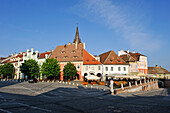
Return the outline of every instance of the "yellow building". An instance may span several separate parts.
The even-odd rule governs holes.
[[[160,68],[157,64],[155,67],[148,67],[148,74],[150,75],[154,75],[158,78],[162,79],[166,78],[164,79],[170,79],[170,72],[169,71],[165,69],[160,66]]]

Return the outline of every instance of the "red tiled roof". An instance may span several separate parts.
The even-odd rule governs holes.
[[[104,53],[100,55],[99,54],[100,60],[100,62],[103,63],[104,63],[104,62],[108,56],[110,52],[111,51],[109,51]]]
[[[116,64],[123,65],[128,65],[125,61],[118,56],[112,49],[111,51],[104,53],[100,55],[99,54],[100,60],[103,64],[115,64],[118,65]]]
[[[83,64],[88,65],[92,65],[103,64],[97,60],[91,55],[90,56],[90,52],[89,54],[84,48],[83,51]]]
[[[170,74],[170,72],[169,71],[165,69],[160,66],[161,67],[155,66],[157,67],[148,67],[148,73],[151,74],[157,74],[155,73],[160,74],[165,74],[163,73],[167,74]]]
[[[145,55],[138,53],[134,53],[130,52],[128,53],[127,51],[123,51],[130,55],[137,61],[139,61],[140,56],[145,56]]]
[[[120,58],[121,58],[126,62],[135,62],[137,60],[135,58],[128,54],[123,54],[125,55],[121,55]]]
[[[45,54],[49,55],[53,52],[44,52],[46,53],[41,53],[39,57],[40,58],[45,58]]]
[[[52,54],[50,58],[55,58],[60,62],[66,62],[79,61],[83,61],[83,52],[84,44],[82,43],[78,44],[77,43],[77,47],[76,49],[76,44],[69,45],[65,45],[57,46],[53,53]]]
[[[9,61],[6,63],[11,63],[18,62],[18,60],[14,61]],[[23,59],[20,59],[20,61],[23,61]]]

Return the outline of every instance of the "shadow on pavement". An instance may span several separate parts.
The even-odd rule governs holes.
[[[165,96],[164,91],[166,90],[161,90],[158,92],[151,92],[145,93],[141,95],[138,93],[131,94],[131,96],[129,96],[130,94],[115,95],[111,95],[106,92],[102,90],[86,88],[82,88],[80,85],[78,88],[60,87],[54,89],[47,92],[41,93],[36,96],[31,96],[21,94],[17,94],[7,93],[0,92],[0,112],[25,113],[31,113],[29,112],[36,113],[48,113],[52,112],[57,113],[57,112],[86,113],[106,113],[104,112],[111,113],[148,113],[166,113],[170,112],[169,110],[170,106],[170,100],[169,96]],[[28,93],[30,90],[30,95],[33,91],[37,93],[41,91],[40,89],[36,89],[36,83],[35,85],[35,89],[29,90]],[[167,89],[168,94],[170,93],[170,89]],[[21,92],[22,94],[22,89]]]

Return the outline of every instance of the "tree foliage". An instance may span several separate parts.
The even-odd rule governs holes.
[[[41,67],[41,72],[42,74],[48,76],[46,77],[54,76],[54,77],[59,75],[60,73],[60,66],[57,60],[53,58],[49,59],[46,59],[46,63],[45,61]]]
[[[76,68],[73,63],[69,62],[70,63],[66,63],[68,64],[64,66],[63,72],[65,77],[67,77],[76,76],[77,72]]]
[[[39,67],[38,63],[34,60],[32,59],[28,59],[30,60],[26,60],[20,67],[20,71],[23,73],[25,73],[23,74],[28,76],[28,78],[35,77],[35,75],[38,75],[39,73],[40,68]]]
[[[3,78],[9,77],[7,78],[12,78],[12,76],[15,72],[15,69],[13,65],[14,64],[8,63],[5,64],[0,66],[0,74],[4,75],[3,76]]]

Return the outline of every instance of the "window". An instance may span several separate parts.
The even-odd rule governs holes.
[[[111,71],[113,71],[113,67],[111,67]]]
[[[110,60],[111,63],[113,60]]]
[[[102,67],[98,66],[98,70],[101,70],[101,68]]]
[[[105,67],[105,71],[108,71],[108,67]]]
[[[85,60],[88,62],[89,62],[89,60]]]
[[[133,65],[131,63],[131,68],[133,68]]]
[[[61,52],[62,54],[66,52],[64,51]]]
[[[73,56],[73,58],[79,58],[77,56]]]
[[[78,63],[77,65],[77,69],[79,70],[80,69],[80,65]]]
[[[86,70],[88,70],[88,66],[86,66]]]
[[[118,67],[118,71],[121,71],[121,69],[122,68]]]
[[[68,56],[64,56],[63,58],[68,58]]]
[[[94,66],[92,66],[92,70],[94,70]]]
[[[126,67],[124,67],[124,71],[126,71]]]

